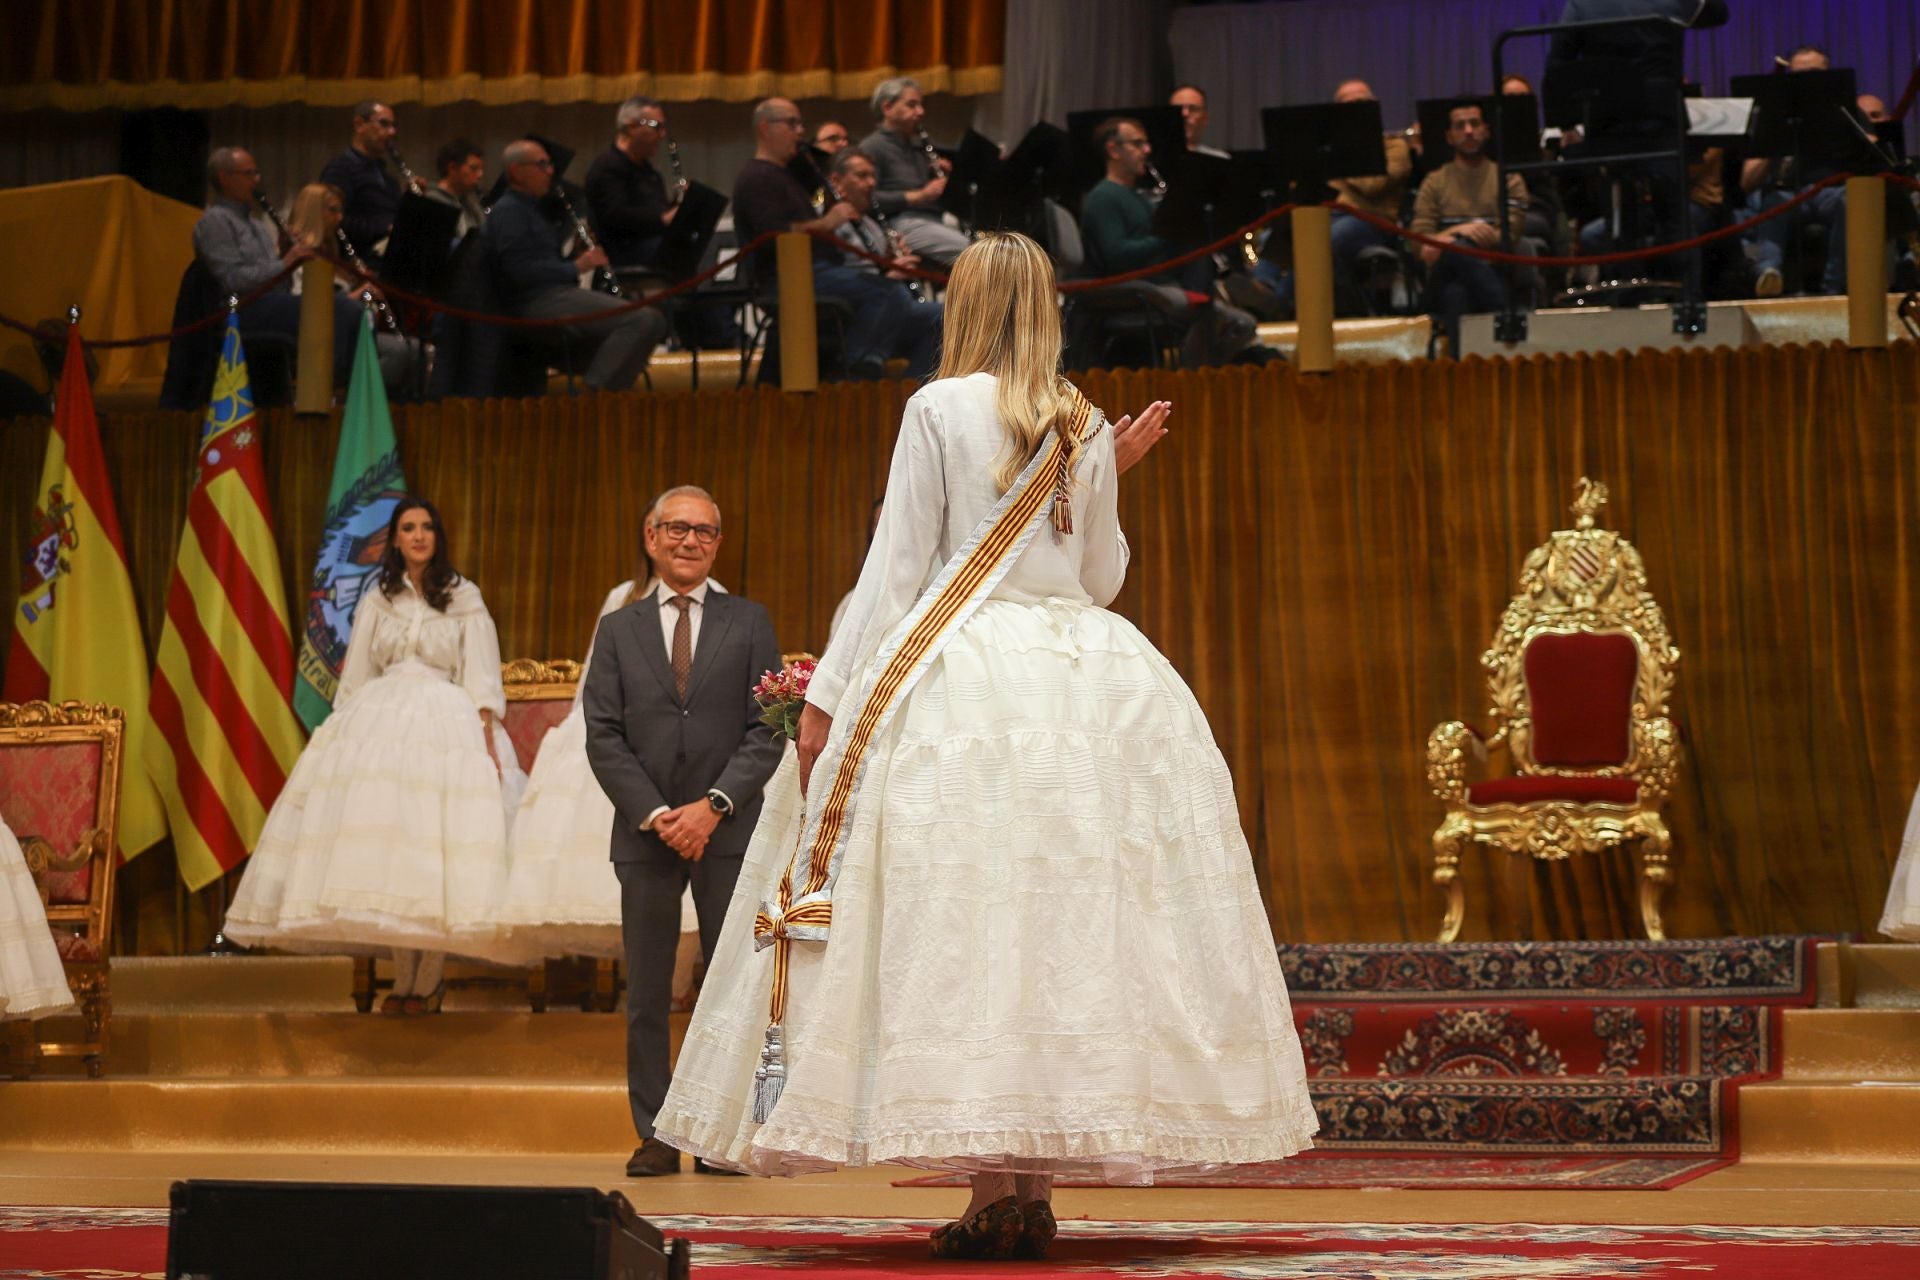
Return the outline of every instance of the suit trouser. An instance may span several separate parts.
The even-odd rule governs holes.
[[[631,301],[583,289],[560,287],[528,297],[520,310],[529,318],[582,316],[582,323],[566,327],[570,333],[601,340],[584,375],[584,384],[596,390],[624,391],[631,388],[647,364],[653,348],[666,337],[667,321],[660,311],[652,306],[607,319],[598,313],[629,305]]]
[[[628,975],[627,1008],[629,1102],[636,1131],[642,1139],[653,1137],[655,1119],[671,1082],[669,1021],[674,966],[680,931],[681,899],[691,881],[703,956],[710,965],[744,857],[709,855],[690,863],[669,851],[653,850],[647,859],[613,863],[621,890],[622,932]]]

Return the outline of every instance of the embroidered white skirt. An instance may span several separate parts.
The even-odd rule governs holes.
[[[523,963],[528,957],[500,941],[492,916],[505,880],[507,819],[526,782],[503,727],[493,729],[499,773],[488,754],[482,723],[468,694],[426,665],[402,664],[368,683],[316,731],[271,810],[226,918],[225,933],[238,943],[307,951],[378,951],[396,947],[449,952],[504,963]]]
[[[1902,845],[1894,870],[1879,929],[1882,933],[1903,941],[1920,942],[1920,790],[1917,790],[1910,811]]]
[[[1317,1126],[1280,968],[1226,770],[1198,704],[1172,667],[1125,619],[1087,605],[988,601],[945,648],[872,746],[836,885],[829,941],[794,943],[785,1037],[786,1088],[765,1124],[751,1121],[753,1079],[768,1022],[773,950],[753,950],[753,914],[777,884],[799,836],[800,806],[792,758],[776,774],[657,1126],[665,1140],[708,1159],[769,1175],[884,1162],[951,1169],[1048,1169],[1143,1185],[1158,1171],[1279,1159],[1307,1147]]]
[[[0,823],[0,1019],[39,1017],[62,1011],[74,1003],[40,897],[17,839],[4,823]]]
[[[615,809],[593,774],[587,758],[584,712],[578,704],[542,739],[521,805],[512,825],[506,890],[495,917],[514,948],[552,957],[572,955],[622,958],[621,891],[609,855]],[[681,930],[697,928],[690,891],[683,895]]]

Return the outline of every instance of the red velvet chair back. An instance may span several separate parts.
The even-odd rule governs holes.
[[[502,675],[507,701],[504,724],[523,770],[531,772],[542,740],[570,711],[582,671],[581,664],[570,660],[542,661],[527,659],[503,662]]]
[[[48,841],[57,857],[67,858],[79,850],[101,823],[101,742],[87,739],[34,739],[11,735],[0,737],[0,818],[20,841],[35,835]],[[93,867],[87,863],[71,871],[48,871],[45,882],[49,904],[86,904],[91,898]]]
[[[1623,631],[1542,632],[1527,643],[1523,659],[1531,732],[1529,742],[1533,765],[1550,769],[1616,768],[1627,763],[1632,750],[1631,723],[1641,653],[1635,639]]]

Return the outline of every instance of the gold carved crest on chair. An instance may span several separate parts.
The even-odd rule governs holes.
[[[1626,538],[1595,523],[1608,497],[1606,486],[1583,477],[1578,481],[1574,529],[1557,531],[1526,557],[1515,594],[1481,663],[1488,676],[1494,732],[1485,737],[1459,720],[1441,724],[1428,736],[1428,782],[1449,811],[1433,837],[1433,880],[1448,893],[1440,941],[1457,938],[1466,910],[1458,861],[1471,845],[1544,860],[1561,860],[1632,844],[1639,845],[1639,906],[1648,938],[1664,938],[1659,899],[1669,876],[1670,836],[1659,811],[1673,785],[1680,757],[1680,734],[1667,712],[1679,657],[1658,604],[1648,592],[1642,557]],[[1515,765],[1512,776],[1468,782],[1469,761],[1505,744]]]
[[[103,1072],[110,1004],[109,961],[114,904],[118,810],[123,763],[124,717],[120,708],[100,704],[31,702],[0,704],[0,815],[22,846],[79,1011],[77,1034],[72,1017],[51,1017],[32,1024],[31,1057],[79,1057],[93,1077]]]

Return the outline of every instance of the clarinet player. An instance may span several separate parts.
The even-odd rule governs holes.
[[[933,154],[921,130],[926,111],[920,87],[911,78],[897,77],[881,81],[869,99],[878,127],[859,144],[859,150],[874,164],[878,177],[874,206],[891,222],[910,250],[931,266],[946,270],[969,242],[964,233],[943,223],[939,204],[947,185],[947,162]]]

